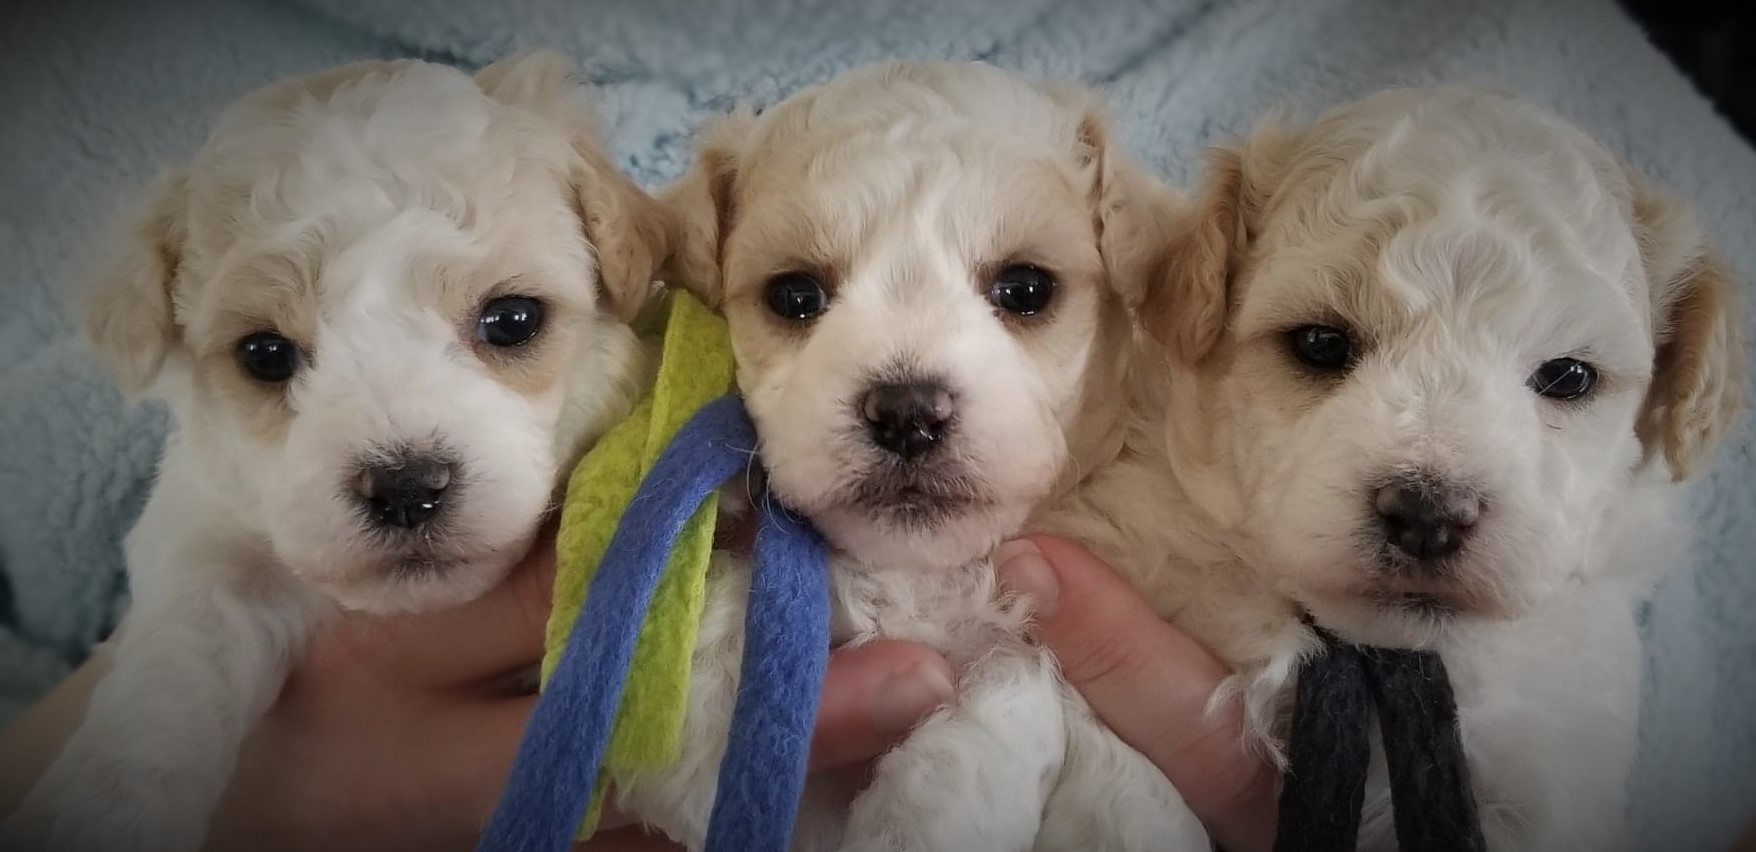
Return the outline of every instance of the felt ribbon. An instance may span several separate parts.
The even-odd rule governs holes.
[[[607,432],[584,457],[569,479],[556,540],[557,564],[542,672],[545,685],[554,671],[614,533],[643,479],[686,421],[731,388],[734,368],[726,322],[685,291],[674,291],[667,296],[659,365],[652,385],[630,415]],[[668,767],[679,758],[692,657],[705,596],[706,578],[714,537],[718,495],[715,491],[703,498],[673,544],[640,631],[602,767],[607,778],[623,778]],[[601,778],[580,823],[580,837],[589,836],[595,827],[606,784]]]
[[[1280,798],[1276,852],[1352,852],[1356,849],[1369,761],[1368,731],[1371,711],[1376,710],[1387,763],[1398,847],[1405,852],[1483,852],[1485,844],[1462,744],[1454,695],[1442,659],[1430,652],[1352,646],[1324,633],[1327,650],[1307,663],[1300,673],[1289,747],[1289,765]]]
[[[503,797],[477,848],[479,852],[566,852],[574,838],[580,816],[592,798],[642,623],[671,549],[690,517],[723,482],[748,470],[755,457],[756,433],[737,397],[725,397],[702,408],[677,434],[645,478],[616,529],[567,642],[532,713]],[[759,499],[759,522],[746,621],[746,644],[729,740],[710,823],[708,848],[714,852],[786,850],[804,781],[809,744],[829,645],[828,553],[817,533],[771,499]]]

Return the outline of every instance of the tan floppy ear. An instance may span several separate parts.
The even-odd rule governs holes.
[[[584,97],[583,79],[573,61],[551,51],[536,51],[495,62],[476,73],[477,84],[493,99],[525,108],[560,124],[572,142],[575,158],[570,179],[578,212],[597,261],[602,289],[613,312],[624,322],[633,321],[655,291],[654,279],[668,250],[668,229],[659,204],[619,171],[605,152],[594,111]]]
[[[184,209],[187,200],[185,178],[174,172],[159,179],[151,189],[143,209],[136,214],[117,253],[89,287],[81,317],[84,332],[124,394],[133,398],[147,391],[157,379],[171,350],[180,343],[181,335],[174,314],[173,291],[185,240]]]
[[[1197,365],[1217,346],[1224,334],[1234,298],[1233,279],[1274,181],[1287,172],[1297,152],[1298,133],[1290,130],[1278,113],[1263,119],[1242,143],[1209,151],[1208,172],[1203,188],[1192,203],[1180,207],[1167,246],[1162,276],[1151,282],[1136,313],[1141,327],[1186,365]]]
[[[667,284],[683,287],[717,310],[723,297],[723,247],[735,217],[735,187],[739,166],[739,152],[754,127],[755,115],[749,108],[742,107],[709,123],[698,132],[694,160],[685,174],[659,193],[660,202],[667,208],[672,229],[670,242],[672,251],[663,274]]]
[[[1172,191],[1115,145],[1100,104],[1089,92],[1072,88],[1051,89],[1051,95],[1081,116],[1075,143],[1075,156],[1082,167],[1088,170],[1100,252],[1108,279],[1126,307],[1133,311],[1142,300],[1149,283],[1161,276],[1165,253],[1165,243],[1181,202]]]
[[[1229,284],[1234,264],[1247,243],[1246,198],[1247,184],[1242,153],[1232,149],[1217,149],[1209,157],[1210,173],[1200,194],[1172,229],[1161,278],[1147,291],[1137,313],[1141,326],[1182,362],[1192,366],[1199,363],[1217,344],[1225,330],[1230,304]]]
[[[1653,378],[1635,426],[1649,460],[1663,455],[1674,481],[1683,481],[1700,470],[1739,415],[1744,403],[1745,361],[1737,285],[1723,261],[1712,251],[1686,205],[1657,191],[1638,175],[1632,175],[1636,229],[1649,284],[1654,319],[1656,351]]]

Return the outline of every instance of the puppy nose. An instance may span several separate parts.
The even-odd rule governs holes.
[[[1376,495],[1374,503],[1389,542],[1407,555],[1419,560],[1436,560],[1452,555],[1460,549],[1479,518],[1481,507],[1480,499],[1464,490],[1423,479],[1405,479],[1383,486]]]
[[[369,517],[380,526],[413,529],[429,522],[442,509],[444,492],[451,484],[455,470],[452,464],[432,456],[404,456],[366,466],[358,478],[357,489]]]
[[[952,428],[953,400],[949,390],[938,384],[929,382],[881,383],[871,388],[863,398],[861,408],[873,442],[878,446],[906,460],[922,457],[936,450]]]

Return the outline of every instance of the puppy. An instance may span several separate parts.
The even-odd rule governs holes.
[[[114,668],[93,693],[86,719],[7,826],[6,849],[197,850],[242,738],[274,698],[305,637],[337,610],[414,611],[463,602],[494,586],[532,543],[558,484],[586,442],[631,406],[643,374],[642,357],[628,322],[644,301],[666,240],[659,207],[611,167],[596,143],[591,112],[576,95],[565,59],[538,54],[493,65],[475,76],[424,62],[369,62],[270,86],[231,106],[193,162],[160,183],[90,303],[86,329],[125,390],[165,400],[175,418],[153,495],[125,545],[134,604],[121,630]]]
[[[1127,462],[1108,466],[1046,526],[1083,538],[1132,576],[1162,610],[1233,664],[1255,741],[1277,750],[1298,663],[1318,646],[1302,615],[1349,642],[1435,650],[1449,667],[1488,845],[1493,850],[1629,849],[1625,786],[1635,751],[1641,655],[1633,611],[1659,570],[1683,560],[1675,484],[1702,468],[1742,402],[1743,357],[1732,283],[1689,214],[1576,128],[1533,105],[1500,94],[1441,88],[1389,91],[1337,109],[1305,128],[1268,127],[1214,156],[1211,178],[1166,255],[1166,278],[1145,292],[1139,316],[1172,357],[1143,358],[1132,375]],[[1395,848],[1382,754],[1374,754],[1360,848]],[[1098,783],[1068,789],[1103,796]]]
[[[1169,225],[1129,196],[1135,175],[1087,94],[1032,84],[982,64],[904,63],[868,67],[799,93],[759,115],[735,114],[704,130],[693,169],[660,197],[673,210],[675,265],[666,281],[688,286],[724,312],[731,330],[741,388],[761,438],[760,452],[774,496],[810,517],[834,546],[835,639],[856,644],[881,636],[919,641],[941,650],[959,671],[959,697],[878,762],[869,784],[856,795],[819,778],[808,788],[794,844],[798,849],[1019,850],[1031,849],[1066,746],[1066,689],[1047,654],[1025,642],[1020,607],[997,596],[988,552],[1120,441],[1120,372],[1131,335],[1124,303],[1135,299]],[[621,806],[693,848],[702,848],[737,682],[747,564],[721,553],[698,646],[683,760],[664,775],[627,780],[619,789]],[[1199,825],[1160,778],[1152,845],[1180,835],[1206,844]]]

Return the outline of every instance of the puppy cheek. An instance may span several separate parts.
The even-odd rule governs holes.
[[[1066,461],[1067,449],[1066,437],[1050,401],[1044,399],[1044,388],[1025,382],[1002,382],[990,377],[965,380],[966,399],[959,409],[968,413],[964,416],[964,449],[976,467],[978,476],[988,484],[995,505],[1032,504],[1045,496]]]
[[[296,417],[287,432],[286,444],[275,465],[262,468],[267,477],[263,504],[269,541],[278,559],[296,576],[326,591],[354,581],[366,566],[376,565],[386,557],[368,538],[358,510],[347,489],[348,473],[357,462],[357,453],[327,422],[313,424]]]
[[[1594,558],[1602,541],[1614,537],[1608,512],[1623,492],[1615,475],[1606,476],[1607,461],[1592,453],[1576,455],[1551,446],[1536,454],[1518,476],[1501,481],[1498,489],[1496,510],[1482,530],[1475,561],[1478,571],[1502,597],[1509,618],[1541,605],[1608,559]]]
[[[563,406],[558,392],[532,398],[485,380],[456,395],[457,403],[440,426],[460,461],[463,472],[461,503],[445,534],[453,540],[452,549],[471,561],[470,571],[502,572],[521,556],[567,472],[561,470],[554,437]]]
[[[815,364],[798,357],[771,361],[763,368],[742,370],[739,377],[750,413],[760,436],[759,454],[774,492],[793,508],[811,515],[824,510],[859,474],[863,467],[857,458],[858,451],[850,442],[858,436],[850,402],[854,383],[828,364]]]
[[[1509,618],[1538,606],[1603,560],[1593,558],[1597,543],[1614,531],[1606,528],[1609,511],[1625,491],[1639,451],[1631,430],[1604,429],[1597,412],[1575,412],[1566,422],[1554,421],[1546,404],[1519,397],[1499,406],[1498,417],[1483,417],[1472,441],[1468,441],[1466,458],[1480,474],[1491,510],[1479,526],[1469,567],[1473,576],[1492,590]]]
[[[1271,428],[1253,430],[1250,440],[1235,453],[1245,490],[1247,538],[1263,551],[1258,564],[1285,588],[1331,593],[1359,583],[1367,560],[1361,531],[1369,522],[1367,504],[1361,495],[1368,458],[1374,456],[1363,437],[1371,432],[1371,425],[1357,418],[1329,419],[1305,423],[1280,423]]]

